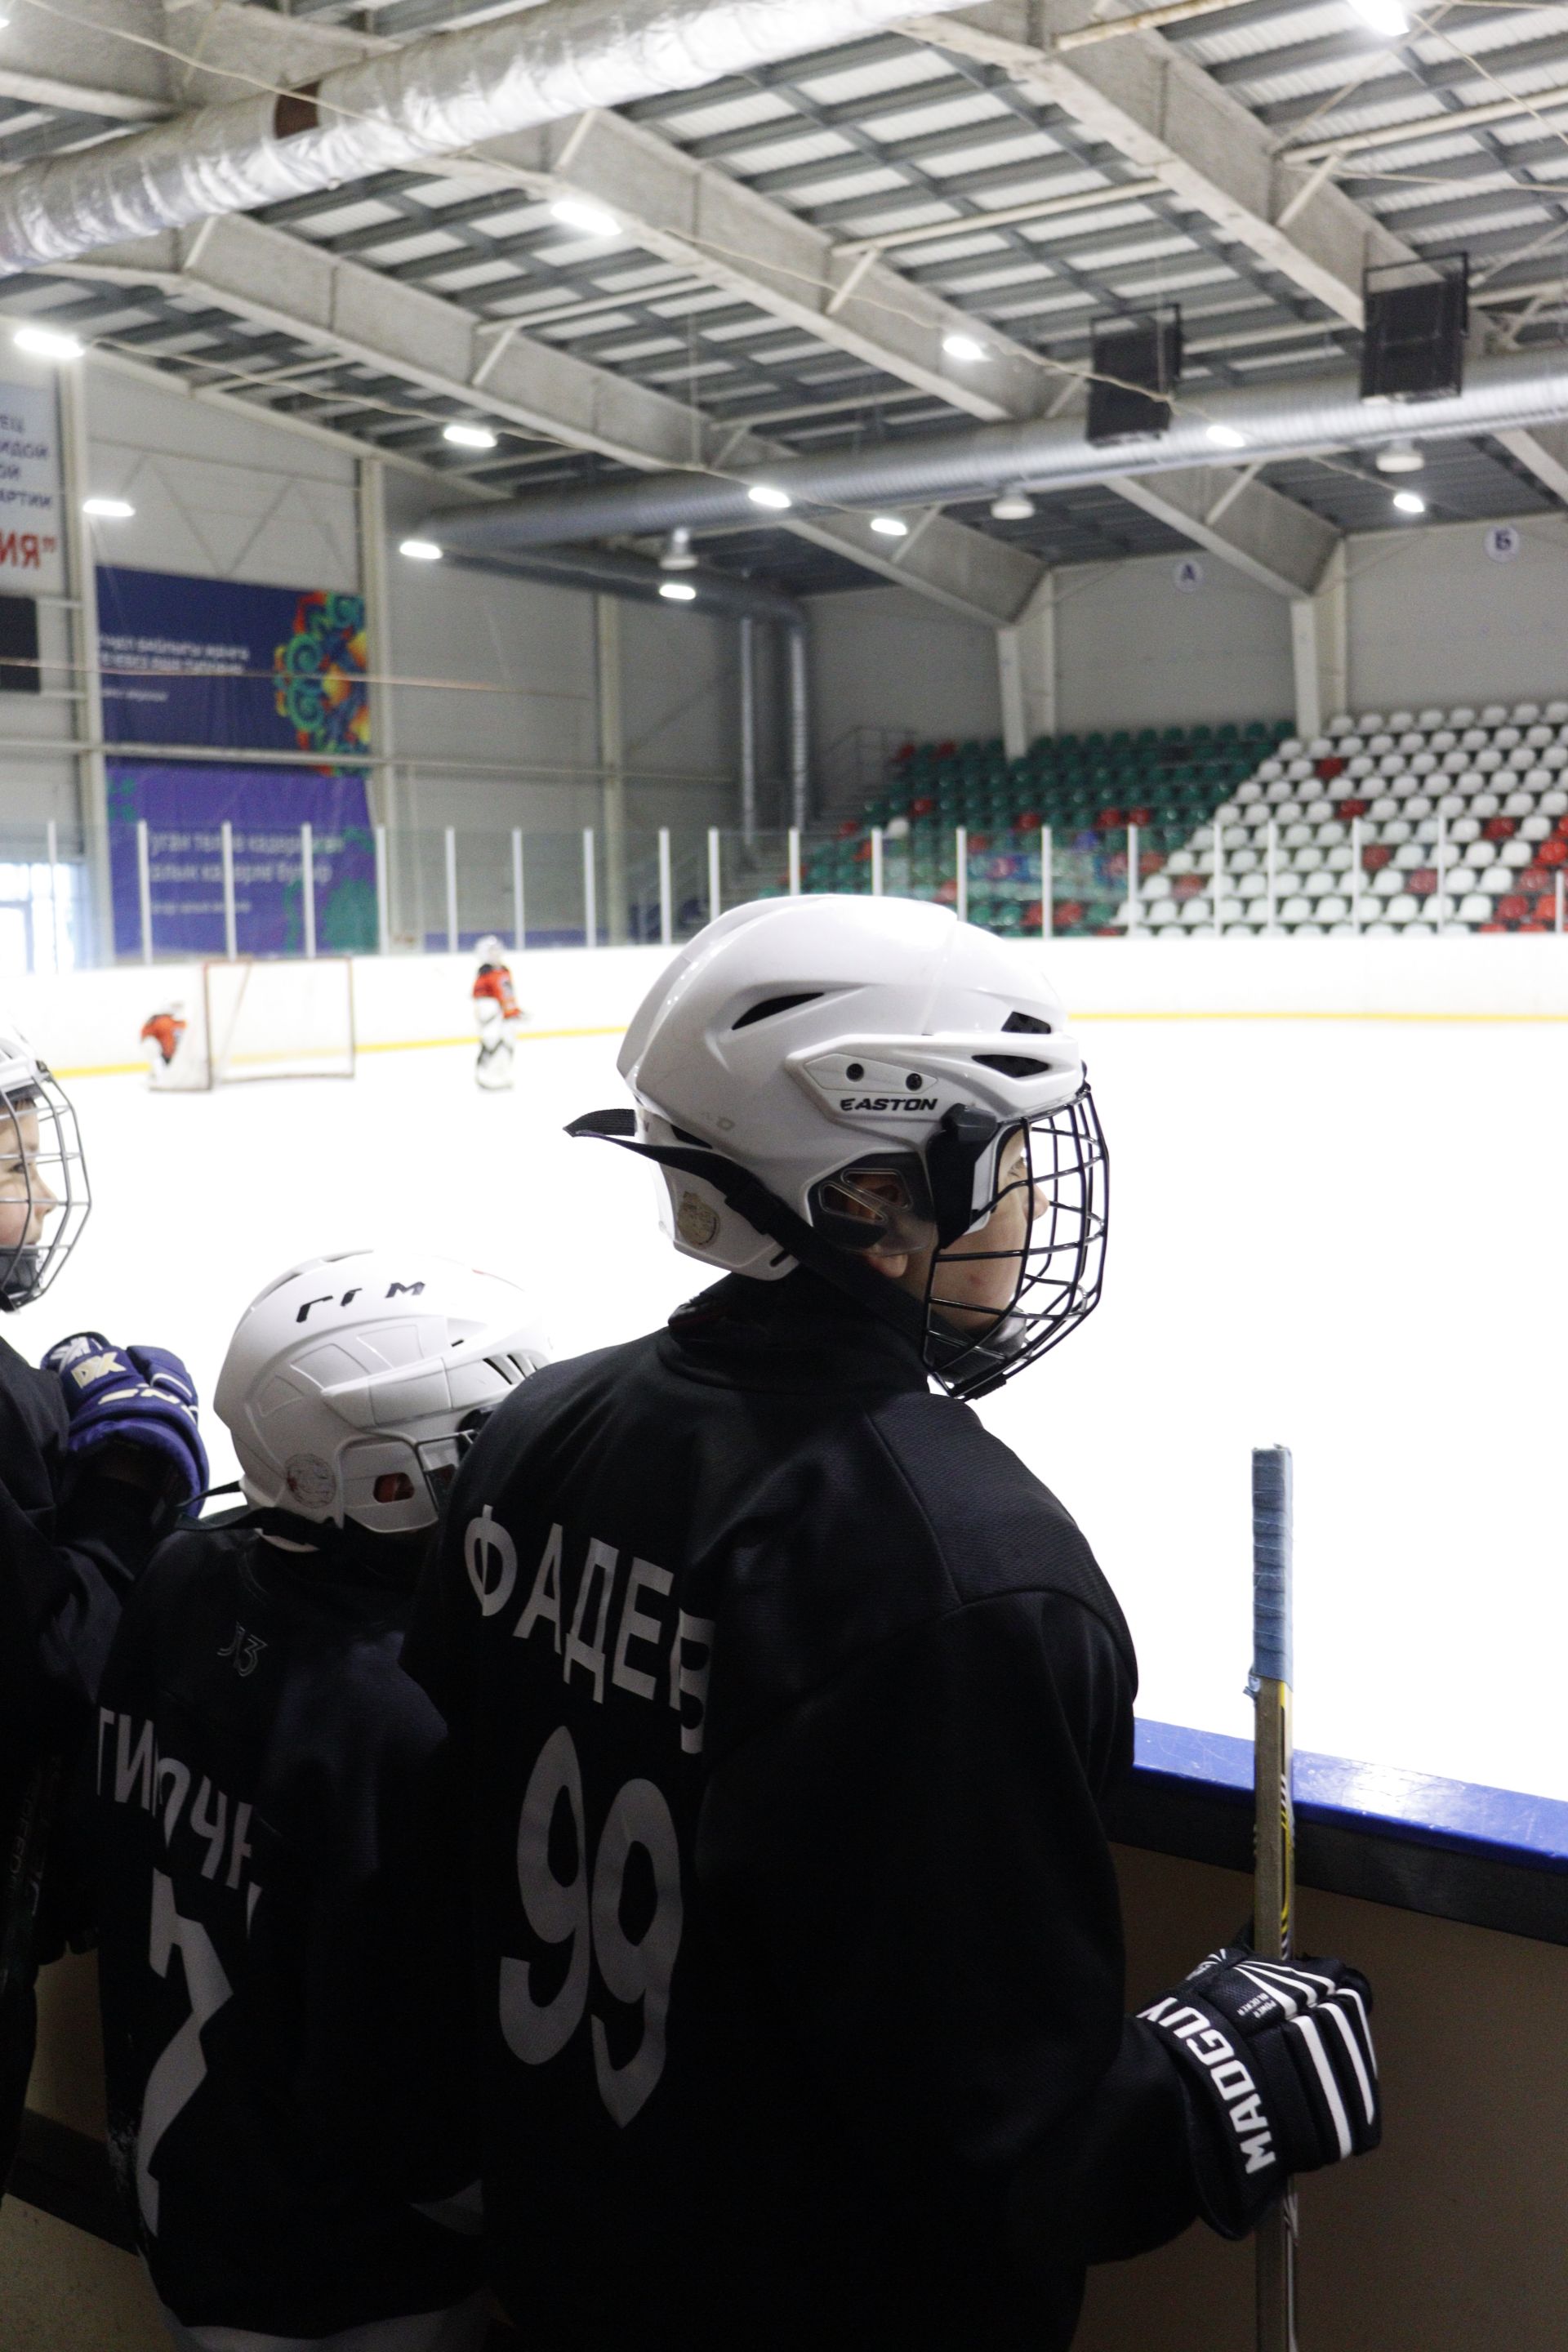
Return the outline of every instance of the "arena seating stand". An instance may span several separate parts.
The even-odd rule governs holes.
[[[808,891],[857,891],[870,887],[871,826],[882,828],[887,889],[953,903],[955,827],[968,829],[970,918],[1004,934],[1042,930],[1040,831],[1051,828],[1054,933],[1121,935],[1131,927],[1163,937],[1248,936],[1269,929],[1269,827],[1273,827],[1273,930],[1316,935],[1546,930],[1555,927],[1559,874],[1568,864],[1568,701],[1338,716],[1310,742],[1292,737],[1288,721],[1044,737],[1025,756],[1008,761],[999,740],[907,746],[892,761],[887,791],[832,841],[811,847],[801,880]],[[1128,825],[1138,826],[1139,879],[1135,908],[1127,887]],[[1352,873],[1357,837],[1362,847],[1359,893]]]

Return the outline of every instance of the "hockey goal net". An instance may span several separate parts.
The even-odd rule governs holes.
[[[355,1059],[352,968],[347,957],[210,961],[203,968],[204,1084],[208,1087],[247,1080],[314,1076],[353,1077]]]

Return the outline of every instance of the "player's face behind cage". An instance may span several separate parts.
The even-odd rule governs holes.
[[[37,1298],[58,1272],[88,1213],[89,1198],[84,1162],[74,1112],[59,1087],[41,1071],[22,1087],[0,1092],[0,1307],[15,1307]]]
[[[990,1205],[969,1231],[940,1247],[931,1223],[910,1210],[900,1176],[868,1169],[825,1190],[850,1215],[879,1210],[886,1221],[885,1238],[868,1254],[926,1308],[926,1362],[945,1388],[962,1396],[983,1394],[1037,1359],[1071,1331],[1098,1303],[1101,1286],[1108,1204],[1108,1165],[1103,1136],[1087,1084],[1072,1104],[1005,1131],[996,1143]]]

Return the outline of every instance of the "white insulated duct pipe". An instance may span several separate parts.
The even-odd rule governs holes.
[[[785,492],[796,509],[860,509],[977,499],[1013,487],[1046,491],[1113,478],[1224,463],[1231,467],[1336,449],[1375,446],[1416,435],[1422,441],[1521,429],[1568,418],[1568,349],[1557,345],[1468,363],[1464,392],[1456,397],[1407,403],[1363,403],[1353,374],[1232,391],[1204,389],[1201,410],[1180,409],[1164,436],[1101,446],[1088,443],[1080,420],[1025,421],[909,436],[866,448],[778,462],[761,471],[726,477],[683,471],[650,473],[580,490],[544,493],[510,504],[437,513],[424,528],[453,551],[550,544],[614,534],[665,532],[677,526],[714,530],[760,520],[749,488],[759,482]],[[1210,437],[1215,425],[1228,437],[1223,445]]]
[[[206,108],[115,141],[21,167],[0,183],[0,266],[17,271],[70,258],[97,247],[405,168],[544,122],[692,88],[872,34],[909,15],[908,0],[547,0],[527,14],[432,37],[331,72],[293,93],[259,95]],[[939,13],[962,0],[930,0]]]

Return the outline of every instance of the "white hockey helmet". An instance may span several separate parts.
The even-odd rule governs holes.
[[[1098,1303],[1105,1226],[1105,1151],[1081,1057],[1061,1003],[1031,957],[937,906],[900,899],[825,896],[761,901],[731,910],[699,935],[669,963],[632,1021],[618,1062],[637,1105],[635,1129],[624,1114],[597,1114],[571,1130],[628,1143],[662,1164],[668,1195],[668,1230],[683,1254],[759,1279],[777,1279],[803,1262],[879,1308],[907,1316],[893,1286],[858,1263],[870,1252],[933,1253],[921,1334],[927,1366],[955,1393],[982,1394],[1050,1347]],[[1027,1181],[1033,1208],[1011,1305],[984,1339],[957,1339],[942,1313],[942,1254],[988,1223],[1005,1190]],[[901,1201],[855,1181],[871,1171],[903,1179]],[[1028,1171],[1002,1181],[1018,1137],[1028,1141]]]
[[[508,951],[500,936],[491,934],[481,938],[477,943],[474,952],[480,966],[505,964]]]
[[[90,1208],[90,1192],[76,1117],[68,1099],[18,1030],[0,1019],[0,1310],[14,1309],[40,1297],[57,1276],[75,1245]]]
[[[363,1251],[307,1261],[277,1278],[251,1303],[234,1334],[216,1385],[214,1408],[232,1434],[248,1501],[312,1521],[353,1522],[375,1534],[401,1534],[434,1525],[442,1494],[479,1426],[512,1389],[551,1358],[549,1346],[512,1282],[423,1252]]]

